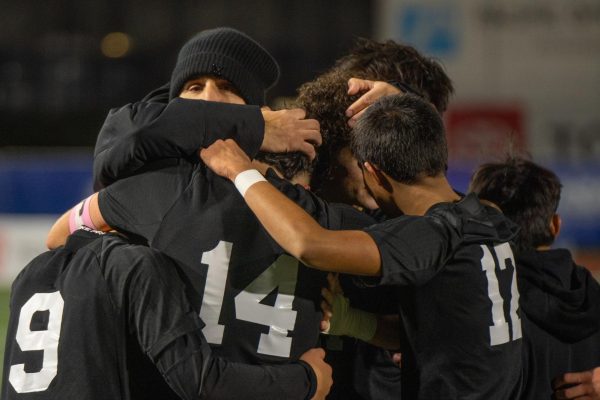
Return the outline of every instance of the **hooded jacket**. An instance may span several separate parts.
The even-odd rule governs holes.
[[[523,324],[524,343],[525,399],[550,399],[552,394],[551,383],[552,379],[566,372],[575,372],[589,369],[600,365],[600,286],[588,270],[575,264],[569,251],[564,249],[543,251],[528,251],[517,255],[516,260],[521,313]]]

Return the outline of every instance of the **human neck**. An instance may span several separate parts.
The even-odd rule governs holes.
[[[294,176],[290,181],[294,184],[298,184],[302,186],[308,190],[310,190],[310,174],[307,172],[300,172]]]
[[[433,205],[444,202],[453,202],[457,201],[461,198],[451,187],[445,176],[441,175],[439,176],[421,178],[417,183],[409,185],[397,182],[394,183],[393,199],[397,207],[406,215],[424,215]]]

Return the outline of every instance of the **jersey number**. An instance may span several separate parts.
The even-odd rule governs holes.
[[[268,334],[261,333],[257,353],[289,358],[291,350],[292,338],[288,336],[288,332],[294,329],[297,313],[292,307],[298,272],[298,261],[288,255],[282,255],[234,298],[236,318],[241,320],[269,326]],[[214,344],[222,344],[225,325],[219,324],[233,244],[225,241],[221,241],[214,249],[203,254],[201,262],[208,265],[208,269],[200,316],[206,325],[203,332],[208,342]],[[259,303],[277,288],[277,296],[273,307]]]
[[[18,326],[15,339],[22,351],[36,351],[43,350],[43,358],[42,367],[39,372],[25,372],[25,364],[11,365],[8,379],[17,393],[25,393],[43,391],[47,389],[57,373],[58,355],[58,349],[64,304],[61,294],[57,291],[52,293],[36,293],[23,305],[20,311]],[[35,313],[49,311],[47,330],[31,330],[31,323]]]
[[[509,335],[509,325],[505,319],[504,310],[504,300],[501,295],[499,285],[498,278],[495,272],[497,263],[501,270],[505,270],[507,266],[507,261],[511,261],[513,268],[515,265],[513,254],[509,244],[503,242],[502,244],[494,246],[491,252],[487,245],[480,245],[483,251],[483,255],[481,260],[482,268],[486,275],[488,286],[488,295],[492,303],[492,315],[493,325],[489,327],[490,337],[490,346],[498,345],[509,342],[511,339]],[[521,326],[521,322],[517,312],[519,301],[519,294],[517,286],[516,271],[513,270],[511,282],[510,315],[512,330],[512,341],[522,337]],[[496,256],[497,262],[493,259],[492,251],[494,252]]]

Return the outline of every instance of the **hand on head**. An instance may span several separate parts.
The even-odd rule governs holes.
[[[299,108],[293,109],[285,109],[277,111],[272,111],[267,106],[261,109],[265,123],[265,132],[261,150],[276,153],[298,151],[305,153],[311,160],[315,158],[316,154],[315,146],[320,146],[322,141],[319,123],[316,119],[305,119],[306,114],[304,110]]]
[[[351,127],[355,125],[357,120],[359,119],[366,109],[378,99],[384,96],[401,93],[401,90],[389,83],[382,81],[373,81],[364,79],[352,78],[348,80],[348,95],[353,95],[361,93],[365,93],[361,97],[348,107],[346,111],[346,116],[350,118],[348,123]]]

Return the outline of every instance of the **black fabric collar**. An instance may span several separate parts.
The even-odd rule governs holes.
[[[92,230],[84,226],[82,226],[68,237],[65,245],[65,249],[74,252],[87,245],[93,241],[103,236],[105,233],[93,230]]]

